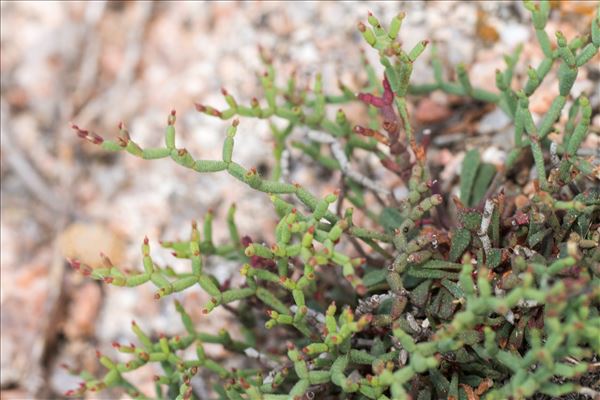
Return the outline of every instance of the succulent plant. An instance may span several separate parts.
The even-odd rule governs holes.
[[[377,51],[385,73],[380,78],[365,60],[368,84],[358,95],[342,84],[339,94],[324,94],[320,74],[311,88],[299,89],[293,76],[286,87],[277,86],[271,58],[262,53],[267,71],[261,78],[265,98],[242,106],[225,89],[226,110],[197,103],[197,111],[232,123],[227,127],[221,160],[200,160],[176,144],[176,111],[168,115],[164,147],[141,149],[122,124],[114,141],[73,125],[76,134],[108,151],[124,151],[145,159],[169,158],[184,167],[203,173],[224,171],[251,188],[269,195],[279,218],[273,244],[258,243],[238,232],[233,205],[227,215],[230,240],[222,245],[212,240],[213,215],[206,215],[202,229],[192,222],[189,240],[160,242],[177,257],[190,260],[191,268],[183,274],[153,261],[147,237],[142,244],[143,272],[126,273],[106,259],[104,267],[95,269],[71,259],[72,267],[91,277],[118,286],[155,285],[157,300],[198,285],[211,297],[201,308],[204,314],[225,306],[237,315],[246,338],[234,341],[228,332],[201,332],[181,304],[175,303],[186,330],[181,336],[153,338],[134,322],[132,326],[140,345],[113,344],[117,351],[132,355],[126,363],[98,354],[107,372],[101,379],[82,372],[83,384],[69,395],[121,386],[133,398],[198,398],[191,383],[200,368],[215,374],[214,394],[222,399],[299,399],[303,398],[376,399],[499,399],[566,395],[599,396],[600,388],[591,378],[600,372],[600,195],[597,162],[577,154],[590,126],[592,107],[587,97],[572,98],[570,94],[579,70],[596,57],[600,43],[600,17],[597,12],[587,34],[568,40],[559,31],[553,41],[545,31],[550,3],[526,1],[544,58],[537,67],[529,67],[527,82],[519,89],[513,75],[521,49],[506,57],[507,69],[497,72],[495,93],[473,86],[464,65],[457,66],[455,82],[445,78],[433,45],[434,83],[410,85],[412,68],[429,43],[423,40],[410,50],[403,49],[398,38],[404,14],[394,17],[386,29],[373,14],[357,26],[367,44]],[[502,169],[483,161],[477,148],[466,153],[463,161],[459,198],[443,193],[427,162],[427,138],[419,139],[413,128],[407,105],[412,98],[438,90],[498,106],[514,123],[514,143]],[[270,124],[275,143],[273,172],[268,178],[233,161],[236,130],[243,127],[239,117],[285,121],[285,129]],[[325,169],[342,171],[343,186],[321,199],[304,186],[287,181],[286,166],[290,145],[300,150]],[[528,106],[528,100],[557,64],[559,94],[536,125]],[[220,284],[205,265],[207,255],[236,260],[246,283],[236,288]],[[397,199],[390,187],[356,166],[366,150],[380,161],[382,172],[403,178],[408,193]],[[143,393],[127,380],[126,373],[150,363],[160,363],[163,373],[155,377],[156,394]],[[204,344],[217,343],[246,360],[239,369],[227,369],[206,354]],[[340,109],[332,114],[328,110],[350,102],[363,102],[370,119],[357,125]],[[286,343],[275,353],[265,352],[266,330],[285,331]],[[516,171],[534,167],[532,193],[514,179]],[[364,211],[370,227],[362,226],[353,219],[354,209]],[[291,141],[294,130],[304,130],[304,140]],[[368,204],[370,194],[381,201],[380,205]],[[556,124],[563,113],[567,124]],[[526,203],[514,200],[526,194]]]

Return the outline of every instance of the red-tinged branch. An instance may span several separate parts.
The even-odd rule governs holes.
[[[167,123],[171,126],[175,124],[176,118],[176,110],[171,110],[171,111],[168,117]]]
[[[368,137],[372,137],[382,144],[389,145],[389,139],[382,134],[378,131],[368,128],[366,128],[358,125],[354,127],[354,132],[361,135]]]
[[[394,94],[385,74],[382,83],[384,91],[381,97],[368,93],[359,93],[357,97],[362,101],[379,109],[380,114],[383,120],[383,128],[388,133],[389,145],[392,146],[398,142],[400,129],[400,120],[393,106],[394,102]]]
[[[195,107],[198,112],[206,113],[219,118],[222,116],[222,113],[218,110],[210,106],[206,106],[198,103],[195,103]]]
[[[90,132],[81,128],[77,125],[76,124],[72,124],[72,129],[74,129],[76,133],[79,137],[87,140],[94,144],[102,144],[105,140],[100,136],[92,132]]]

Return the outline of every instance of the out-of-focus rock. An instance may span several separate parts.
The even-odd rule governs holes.
[[[420,101],[415,111],[414,115],[419,123],[424,124],[428,124],[438,122],[447,118],[451,115],[451,110],[446,106],[437,102],[436,102],[429,98],[425,98]]]
[[[518,24],[513,22],[509,22],[500,32],[500,38],[503,43],[510,49],[512,49],[528,40],[530,36],[530,30],[522,24]]]
[[[73,295],[63,329],[65,334],[70,340],[74,340],[80,338],[92,337],[95,333],[95,326],[101,303],[101,290],[96,282],[87,281],[80,287],[76,289]]]
[[[60,236],[59,241],[59,246],[62,254],[67,258],[72,258],[77,259],[93,268],[103,265],[100,251],[110,258],[114,265],[120,265],[124,258],[124,246],[123,241],[118,234],[103,225],[82,223],[74,223],[68,227]]]
[[[39,363],[42,355],[45,342],[45,328],[47,320],[46,309],[48,294],[48,257],[42,254],[35,262],[28,265],[22,265],[20,271],[14,276],[13,289],[2,301],[2,312],[0,316],[0,323],[2,334],[0,338],[0,368],[2,372],[0,376],[0,387],[5,387],[38,379],[40,370]]]
[[[510,118],[498,107],[491,112],[485,115],[479,122],[478,131],[482,134],[489,134],[500,131],[512,122]]]
[[[555,79],[545,79],[536,92],[531,95],[530,100],[530,104],[529,108],[531,112],[537,114],[538,116],[546,113],[550,107],[553,101],[559,94],[558,84]]]
[[[16,389],[12,389],[2,390],[0,392],[0,399],[5,400],[22,400],[30,398],[30,394],[24,390],[19,388],[14,388]]]
[[[529,204],[529,200],[527,197],[527,196],[520,194],[515,199],[515,204],[517,208],[517,209],[521,209],[525,207],[525,206]]]
[[[496,28],[488,20],[488,16],[486,12],[482,9],[478,9],[477,12],[476,31],[477,37],[484,41],[485,43],[492,44],[498,41],[500,36]]]
[[[489,147],[481,154],[482,161],[492,164],[498,167],[502,167],[504,165],[506,157],[506,152],[496,147]]]

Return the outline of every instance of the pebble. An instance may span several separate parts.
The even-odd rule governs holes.
[[[483,152],[481,156],[482,161],[492,164],[498,167],[500,167],[504,165],[506,158],[506,152],[496,147],[487,147]]]
[[[93,268],[99,267],[103,265],[103,260],[100,255],[101,251],[111,260],[114,265],[122,265],[124,258],[124,242],[116,233],[107,227],[100,224],[80,223],[79,222],[71,225],[59,236],[59,247],[62,254],[65,258],[70,258],[77,259]]]
[[[478,129],[479,133],[484,134],[490,134],[499,131],[508,125],[512,123],[512,120],[498,107],[492,111],[484,116],[479,122]]]
[[[517,208],[518,209],[522,209],[529,204],[529,200],[527,196],[520,194],[515,199],[515,204]]]
[[[527,27],[522,24],[515,23],[513,22],[509,22],[499,31],[500,35],[500,40],[511,50],[517,47],[519,44],[527,42],[529,39],[531,30]]]
[[[414,117],[422,124],[429,124],[433,123],[438,122],[447,118],[451,115],[451,111],[448,107],[444,105],[434,101],[429,98],[425,98],[420,101],[414,113]]]

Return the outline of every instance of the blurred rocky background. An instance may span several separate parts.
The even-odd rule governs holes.
[[[469,66],[473,84],[494,90],[494,69],[503,67],[502,55],[524,42],[523,55],[515,76],[521,80],[529,62],[535,66],[541,58],[526,10],[517,2],[106,2],[8,2],[1,2],[1,289],[1,399],[59,398],[80,381],[63,367],[100,372],[94,349],[115,355],[110,343],[134,341],[129,322],[134,319],[149,332],[175,334],[183,330],[170,298],[157,302],[150,287],[123,289],[105,286],[72,272],[64,259],[75,256],[92,265],[99,265],[101,250],[117,265],[137,269],[141,262],[140,245],[145,234],[150,238],[155,261],[178,266],[175,260],[158,246],[158,240],[188,236],[190,219],[200,219],[209,208],[222,220],[230,203],[237,202],[237,219],[241,233],[268,240],[275,216],[267,196],[253,192],[226,174],[199,175],[168,160],[148,162],[122,154],[107,154],[76,138],[70,128],[71,121],[107,137],[116,136],[118,121],[124,121],[137,142],[148,147],[161,143],[168,113],[176,108],[178,138],[197,158],[219,158],[227,123],[196,113],[193,102],[224,106],[220,88],[225,87],[242,103],[261,96],[257,76],[263,70],[256,45],[261,45],[273,56],[282,84],[294,69],[301,82],[308,82],[321,70],[326,92],[336,92],[338,79],[357,91],[365,78],[359,51],[365,47],[355,25],[372,10],[384,23],[401,10],[408,13],[399,36],[408,49],[421,39],[436,41],[448,70],[461,61]],[[437,135],[430,155],[442,169],[447,182],[454,182],[464,153],[469,147],[486,145],[485,159],[500,166],[511,138],[509,120],[498,110],[476,107],[439,92],[412,103],[416,127],[432,127]],[[234,159],[246,167],[270,168],[271,135],[265,122],[243,119],[237,133]],[[558,28],[570,39],[591,19],[596,3],[590,2],[554,2],[548,29],[551,38]],[[205,332],[231,327],[230,315],[216,312],[201,317],[198,306],[206,300],[202,292],[193,290],[179,298]],[[319,193],[331,191],[340,178],[325,179],[297,153],[292,152],[292,178]],[[580,72],[573,93],[588,92],[597,111],[599,70],[593,68]],[[533,112],[543,114],[558,90],[555,78],[547,79],[530,103]],[[432,80],[428,50],[415,67],[415,82]],[[153,372],[147,368],[130,376],[132,381],[151,394]],[[237,266],[215,261],[211,267],[221,279],[235,274]],[[215,241],[226,239],[224,224],[215,223]],[[585,145],[593,152],[599,144],[597,129]],[[209,385],[195,390],[210,399]],[[211,355],[227,361],[217,346]],[[376,53],[367,50],[367,56],[377,66]],[[120,398],[116,391],[98,396]],[[597,114],[592,124],[598,129],[600,121]],[[357,124],[360,111],[350,119]]]

